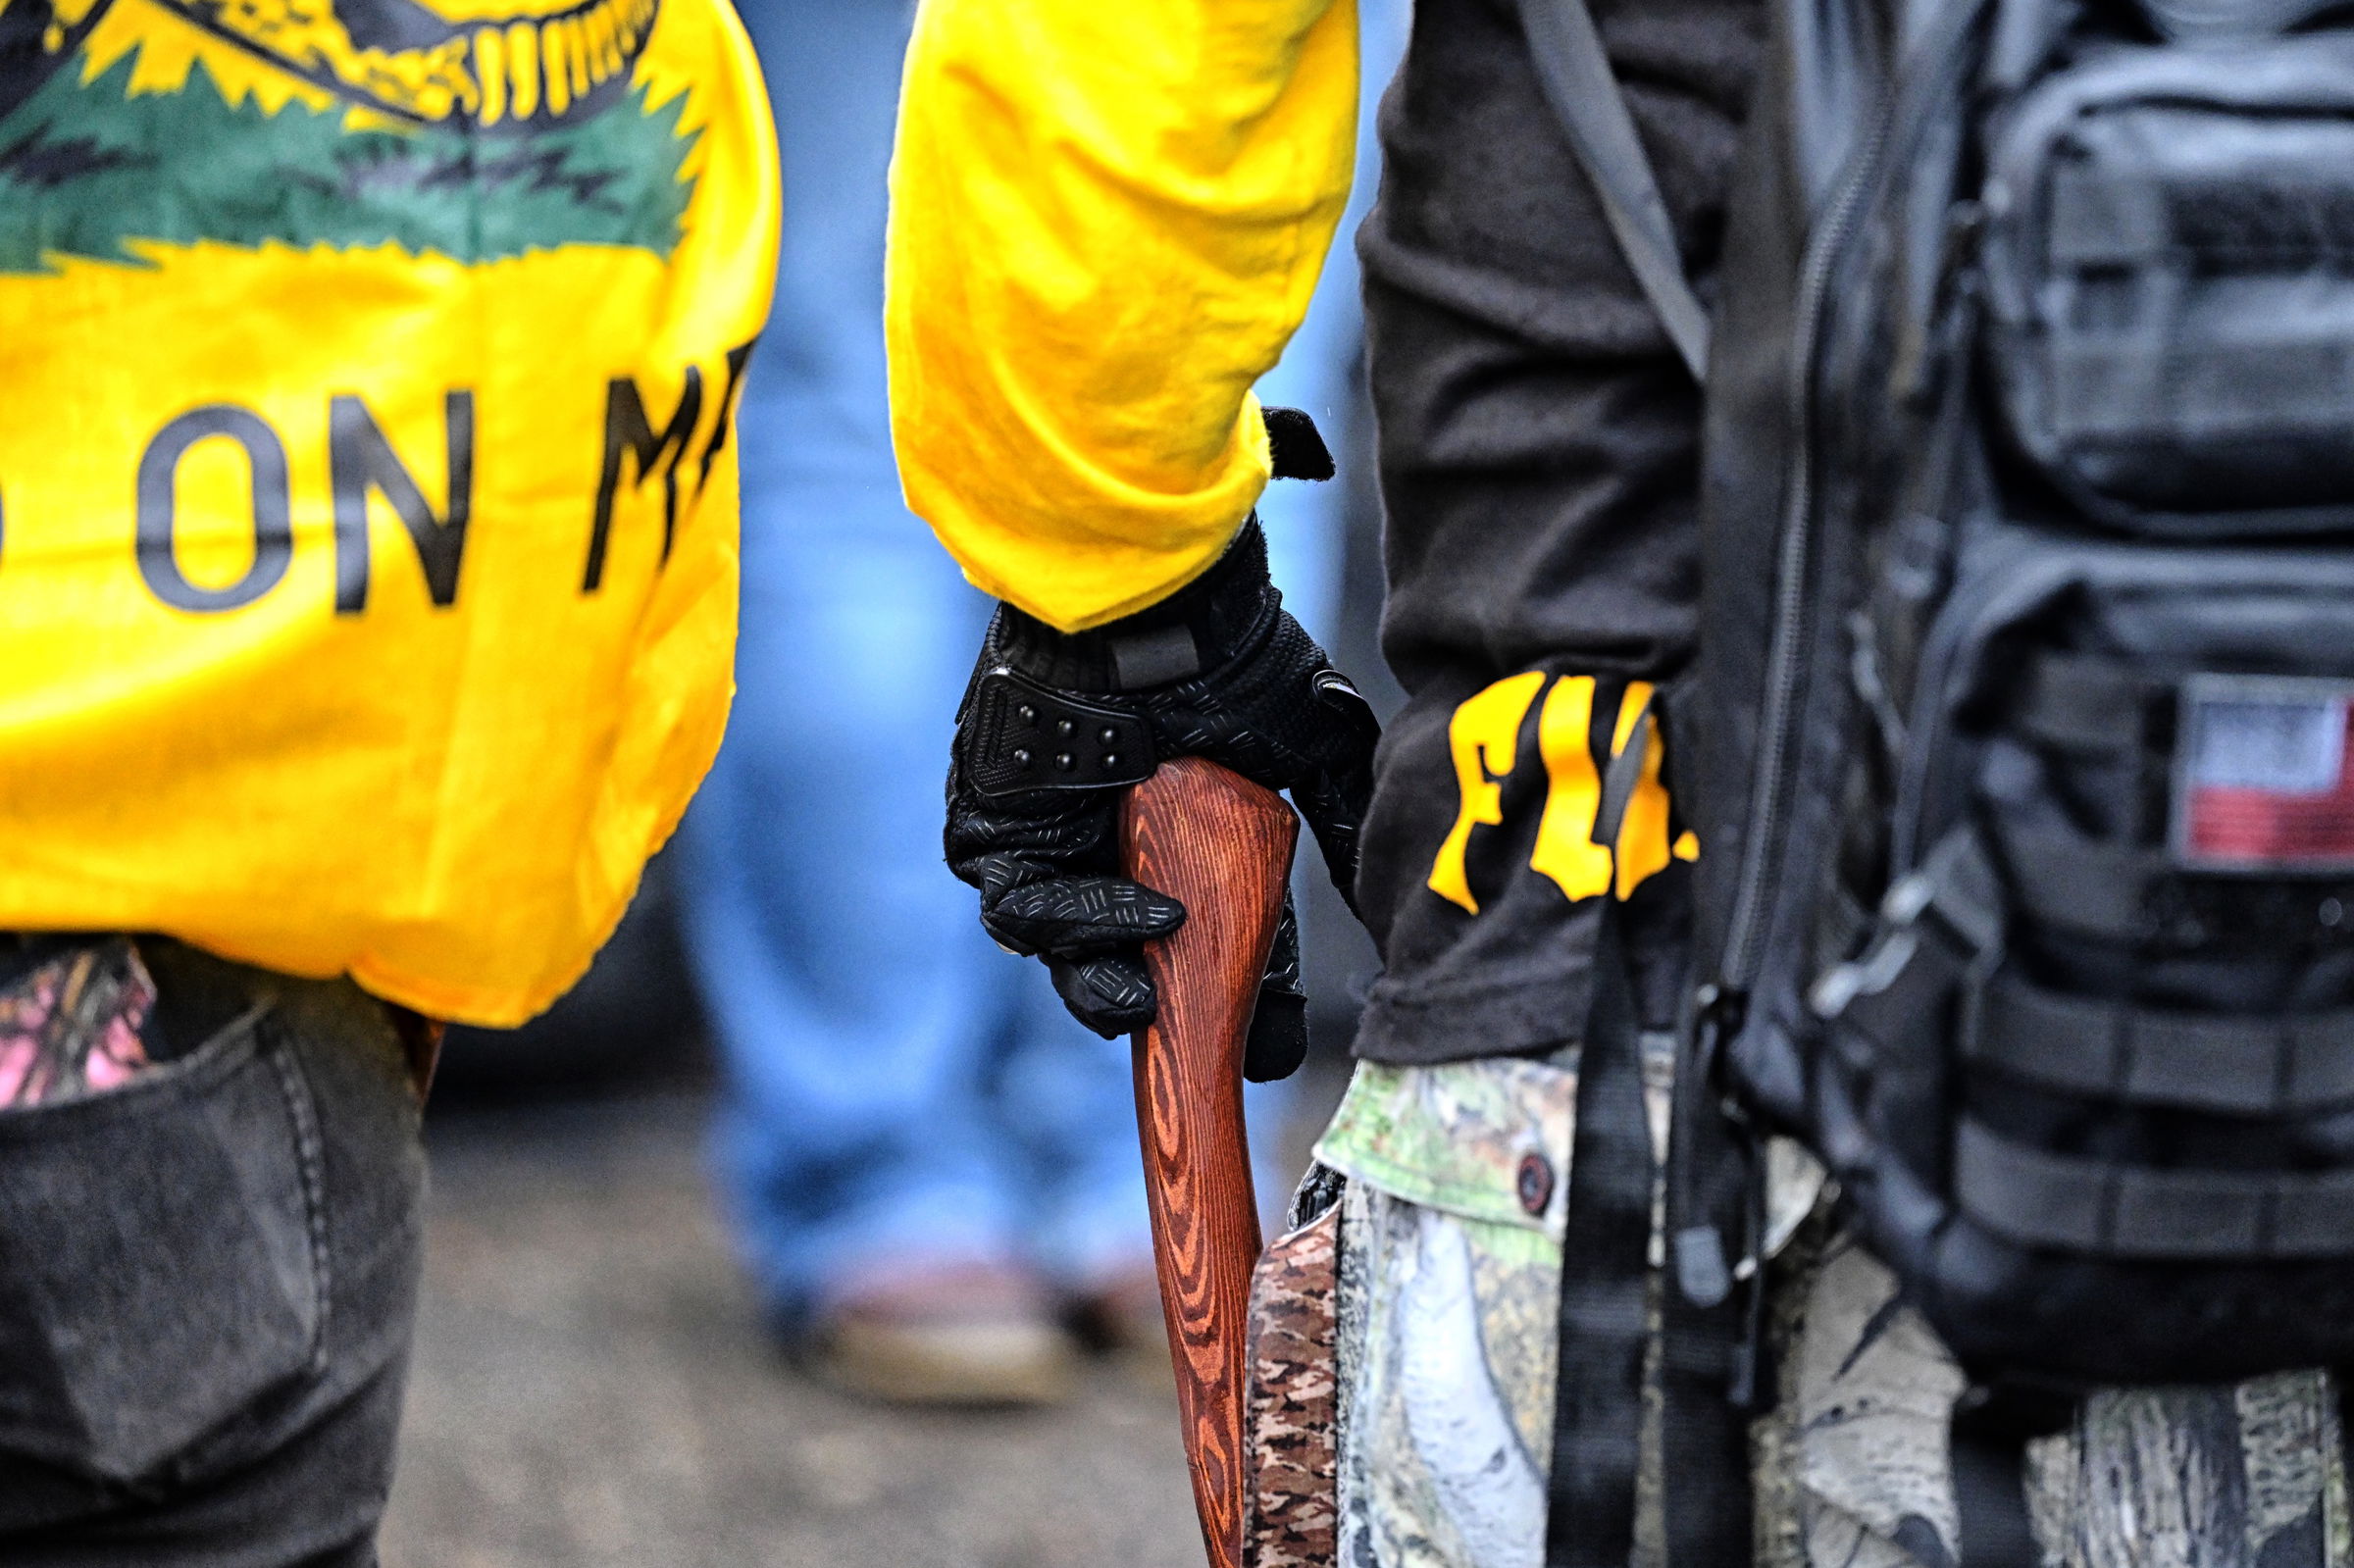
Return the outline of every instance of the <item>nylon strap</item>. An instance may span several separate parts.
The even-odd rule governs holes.
[[[1965,1400],[1957,1404],[1950,1423],[1949,1469],[1954,1490],[1959,1536],[1957,1568],[2042,1568],[2043,1558],[2034,1539],[2025,1488],[2026,1435],[2002,1418],[1999,1411]]]
[[[2144,705],[2164,686],[2118,660],[2048,649],[2034,656],[2025,692],[2009,717],[2020,732],[2040,744],[2068,753],[2131,753],[2143,747]]]
[[[1667,1568],[1716,1568],[1750,1561],[1752,1546],[1749,1422],[1772,1374],[1759,1363],[1764,1355],[1761,1309],[1765,1285],[1762,1225],[1765,1175],[1753,1133],[1733,1123],[1717,1102],[1720,1091],[1713,1058],[1716,1025],[1708,1021],[1680,1031],[1686,1051],[1676,1065],[1667,1184],[1668,1275],[1663,1286],[1661,1365],[1663,1488]],[[1733,1280],[1730,1254],[1736,1246],[1756,1259],[1756,1271],[1745,1284]]]
[[[1964,1054],[2027,1081],[2073,1093],[2234,1115],[2276,1116],[2300,1114],[2354,1099],[2354,1008],[2302,1014],[2220,1015],[2142,1007],[2048,991],[2008,971],[1992,982],[1963,1041]]]
[[[1621,747],[1611,759],[1604,774],[1593,841],[1605,844],[1617,844],[1627,808],[1639,786],[1655,724],[1652,703],[1648,698]]]
[[[1710,336],[1709,316],[1688,281],[1666,207],[1585,0],[1521,0],[1522,24],[1541,87],[1601,201],[1609,225],[1637,280],[1695,379],[1705,384]]]
[[[2195,1167],[2159,1167],[2054,1153],[2008,1138],[1968,1115],[1956,1128],[1953,1189],[1959,1207],[1986,1228],[2017,1242],[2116,1258],[2227,1261],[2341,1256],[2354,1246],[2354,1169],[2244,1171]]]
[[[2125,942],[2146,937],[2148,895],[2153,884],[2173,870],[2163,852],[2089,840],[2068,833],[2039,829],[2021,829],[1997,821],[1994,832],[2021,911],[2039,923],[2099,939]]]
[[[1626,1568],[1633,1543],[1642,1416],[1654,1160],[1644,1104],[1639,1026],[1614,901],[1604,895],[1593,960],[1592,1003],[1581,1045],[1562,1254],[1555,1412],[1545,1555],[1546,1568]]]

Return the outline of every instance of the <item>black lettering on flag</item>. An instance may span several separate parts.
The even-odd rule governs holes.
[[[237,405],[216,404],[189,410],[167,423],[142,453],[137,473],[135,536],[137,564],[148,589],[173,608],[201,613],[220,613],[249,605],[275,587],[288,569],[292,550],[288,466],[282,440],[259,415]],[[235,440],[244,450],[249,464],[253,551],[251,563],[239,581],[217,588],[199,587],[182,574],[176,555],[177,479],[179,462],[195,443],[218,436]]]
[[[756,338],[726,351],[727,376],[719,406],[719,415],[700,461],[695,493],[699,499],[717,458],[726,445],[735,419],[738,398],[746,367],[756,342]]]
[[[584,594],[596,591],[601,585],[609,537],[614,501],[620,485],[625,458],[634,459],[640,486],[660,470],[664,482],[664,528],[662,558],[666,562],[675,536],[678,501],[677,471],[699,421],[702,402],[702,379],[698,366],[689,364],[678,407],[658,437],[652,430],[639,387],[633,378],[614,378],[608,383],[601,467],[591,533],[581,590]]]
[[[370,584],[369,493],[380,493],[402,523],[416,550],[432,605],[448,608],[456,598],[472,501],[474,406],[471,390],[450,390],[444,397],[447,512],[436,518],[412,474],[401,463],[372,413],[358,396],[339,393],[331,401],[330,451],[336,560],[335,613],[352,614],[365,610]]]

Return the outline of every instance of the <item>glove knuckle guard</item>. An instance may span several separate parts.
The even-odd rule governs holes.
[[[1002,947],[1045,958],[1057,993],[1081,1024],[1109,1038],[1151,1024],[1156,1001],[1137,946],[1179,929],[1187,915],[1179,901],[1116,874],[1119,791],[1149,778],[1164,758],[1200,754],[1274,790],[1291,789],[1346,897],[1380,728],[1368,704],[1283,606],[1267,572],[1263,535],[1253,519],[1210,570],[1157,605],[1090,632],[1066,633],[1003,604],[993,621],[959,713],[949,775],[946,849],[952,872],[981,890],[984,926]],[[1287,911],[1250,1037],[1246,1075],[1258,1081],[1289,1076],[1305,1053],[1305,1004],[1299,986],[1298,936]],[[1298,468],[1330,467],[1305,416],[1272,421]]]
[[[1157,762],[1151,725],[1132,712],[1052,690],[1001,665],[977,681],[964,732],[964,769],[975,792],[992,798],[1039,790],[1100,789],[1134,784],[1151,776]]]

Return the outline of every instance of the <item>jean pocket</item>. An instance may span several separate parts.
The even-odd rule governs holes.
[[[317,1371],[328,1296],[321,1190],[321,1145],[316,1108],[298,1063],[265,1012],[256,1011],[225,1028],[193,1051],[119,1088],[89,1097],[0,1112],[0,1446],[101,1481],[130,1484],[169,1478],[173,1459],[269,1394]]]

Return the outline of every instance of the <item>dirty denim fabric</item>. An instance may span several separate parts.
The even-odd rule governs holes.
[[[1341,1239],[1341,1561],[1355,1568],[1540,1568],[1543,1553],[1561,1229],[1575,1092],[1573,1052],[1558,1064],[1505,1059],[1425,1067],[1362,1066],[1316,1157],[1349,1178]],[[1947,1418],[1964,1379],[1921,1317],[1898,1300],[1892,1275],[1835,1226],[1812,1162],[1786,1143],[1769,1152],[1769,1237],[1778,1242],[1769,1302],[1781,1378],[1778,1404],[1754,1430],[1760,1568],[1946,1568],[1956,1532],[1945,1451]],[[2334,1391],[2321,1373],[2292,1373],[2232,1386],[2109,1391],[2086,1401],[2073,1430],[2029,1447],[2029,1500],[2047,1562],[2061,1568],[2345,1568],[2353,1562]],[[1638,1531],[1636,1568],[1657,1563],[1661,1534],[1651,1483]],[[1648,1076],[1658,1123],[1667,1080],[1655,1053]]]
[[[140,941],[159,998],[143,1043],[155,1064],[117,1088],[0,1111],[0,1559],[16,1568],[132,1564],[145,1568],[367,1568],[388,1488],[421,1254],[419,1100],[386,1008],[348,984],[299,981],[219,962],[167,942]]]

